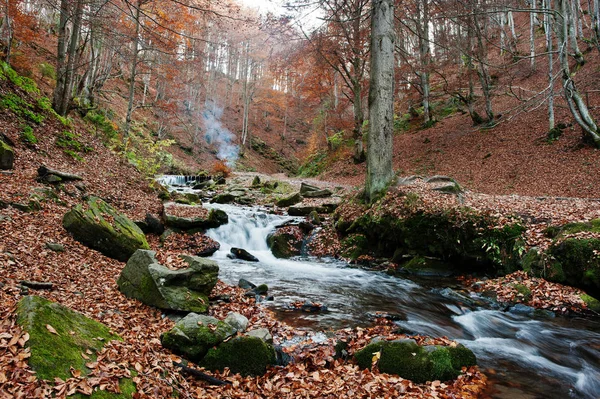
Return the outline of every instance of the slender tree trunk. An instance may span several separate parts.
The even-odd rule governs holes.
[[[67,64],[67,25],[69,18],[69,0],[61,0],[60,7],[60,17],[58,31],[57,54],[57,80],[55,89],[53,95],[53,108],[57,113],[61,114],[60,110],[62,109],[63,99],[65,95],[65,88]]]
[[[537,5],[536,4],[537,0],[531,0],[530,24],[530,67],[532,71],[535,71],[535,31],[536,21],[535,23],[536,15],[536,9]]]
[[[393,178],[392,152],[393,138],[394,103],[394,46],[395,42],[394,21],[394,0],[373,0],[372,7],[370,77],[371,83],[369,93],[369,128],[366,185],[365,194],[369,202],[374,201],[380,193],[384,191]]]
[[[6,50],[4,59],[6,63],[10,63],[11,56],[12,52],[12,48],[14,37],[14,24],[13,19],[10,14],[9,0],[4,0],[4,18],[3,22],[0,26],[0,35],[4,30],[6,33]]]
[[[138,0],[136,4],[134,19],[135,27],[135,33],[133,44],[133,53],[131,69],[129,86],[128,105],[125,123],[124,132],[126,137],[129,133],[132,118],[132,114],[134,109],[135,89],[135,85],[137,73],[137,67],[139,55],[140,33],[140,19],[142,0]]]
[[[555,128],[554,100],[554,76],[553,66],[554,62],[553,51],[552,17],[547,11],[544,15],[546,42],[548,57],[549,68],[548,73],[549,90],[548,97],[548,127],[549,131]],[[546,7],[548,11],[552,9],[551,0],[544,0],[548,3]]]
[[[428,0],[418,0],[417,17],[417,29],[419,45],[419,54],[421,69],[418,73],[420,79],[420,83],[422,91],[423,120],[426,125],[431,121],[430,96],[430,78],[429,67],[431,50],[430,49],[429,20],[429,9]]]

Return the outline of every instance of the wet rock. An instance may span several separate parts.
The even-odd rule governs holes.
[[[231,248],[230,252],[235,256],[235,258],[251,262],[257,262],[260,260],[257,258],[246,250],[245,249],[237,248]]]
[[[320,218],[317,212],[316,211],[312,211],[308,214],[307,219],[311,224],[318,226],[322,223]]]
[[[267,243],[274,256],[278,258],[291,258],[289,257],[300,255],[301,253],[303,238],[304,234],[300,227],[296,226],[289,226],[278,229],[267,237]]]
[[[208,296],[216,284],[219,268],[216,262],[197,257],[187,256],[181,256],[191,267],[175,271],[167,268],[156,261],[154,251],[144,250],[138,250],[129,260],[123,270],[117,282],[120,291],[130,298],[135,298],[148,305],[163,309],[202,313],[208,309]]]
[[[516,304],[509,309],[509,312],[515,314],[531,316],[534,314],[535,310],[533,307],[527,306],[523,304]]]
[[[134,222],[97,197],[91,197],[87,202],[87,211],[80,203],[63,217],[63,226],[76,240],[89,247],[97,250],[109,257],[122,261],[126,261],[139,249],[150,249],[143,232]]]
[[[452,276],[455,272],[453,265],[444,262],[439,259],[428,257],[417,256],[402,265],[400,271],[403,272],[414,275],[426,277],[447,277]]]
[[[374,313],[367,313],[367,317],[371,320],[383,319],[393,321],[406,321],[408,317],[404,314],[396,313],[380,312],[376,312]]]
[[[288,214],[291,216],[307,216],[312,212],[317,212],[317,208],[316,206],[308,205],[300,205],[298,206],[290,206],[288,210]]]
[[[240,279],[238,283],[238,287],[248,290],[256,288],[256,285],[251,282],[247,280],[242,278],[243,279]]]

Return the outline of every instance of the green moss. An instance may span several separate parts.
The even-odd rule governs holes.
[[[523,301],[527,301],[532,298],[531,297],[532,293],[530,289],[526,286],[522,284],[515,283],[514,285],[513,283],[513,287],[522,297]]]
[[[354,356],[360,368],[371,368],[374,356],[379,353],[378,367],[381,372],[394,374],[417,383],[424,383],[428,381],[439,380],[443,381],[453,379],[459,375],[461,368],[473,365],[476,361],[475,356],[467,348],[459,346],[455,348],[447,347],[422,347],[411,341],[389,342],[384,341],[372,344],[356,352]]]
[[[7,109],[11,111],[20,118],[24,118],[33,123],[39,124],[44,121],[44,116],[33,111],[33,105],[29,103],[22,98],[12,93],[9,93],[3,96],[0,96],[0,108]]]
[[[585,294],[581,294],[580,297],[584,302],[590,310],[592,310],[596,312],[600,312],[600,301],[593,297],[589,295]]]
[[[178,322],[172,329],[161,335],[161,342],[163,346],[194,361],[198,361],[204,358],[208,351],[222,342],[227,338],[236,333],[236,329],[228,324],[214,318],[191,313],[183,319]]]
[[[600,292],[600,239],[593,238],[587,239],[570,238],[554,244],[549,248],[548,252],[554,259],[551,265],[551,273],[548,277],[551,281],[555,281],[586,289],[592,290],[592,293]]]
[[[103,390],[97,389],[89,396],[78,393],[72,396],[69,396],[69,398],[76,399],[129,399],[133,397],[133,394],[137,392],[136,386],[132,379],[128,378],[124,378],[119,380],[119,386],[121,393],[116,393],[110,392]],[[131,371],[132,375],[135,376],[138,374],[134,371]]]
[[[260,339],[255,337],[242,336],[234,338],[227,342],[223,343],[215,348],[210,349],[199,365],[211,370],[223,370],[227,367],[234,373],[239,373],[245,376],[249,375],[256,376],[265,374],[267,367],[275,364],[276,358],[274,348]]]
[[[96,355],[109,340],[121,340],[118,336],[111,333],[107,327],[61,305],[36,296],[28,296],[20,300],[17,311],[17,322],[30,336],[28,343],[31,353],[29,364],[40,379],[52,380],[56,377],[66,379],[71,377],[70,368],[78,370],[85,374],[90,373],[84,363],[95,361]],[[88,350],[92,352],[89,360],[83,359],[82,354]],[[52,334],[47,326],[51,326],[58,334]]]
[[[31,79],[20,75],[5,62],[0,61],[0,69],[2,76],[8,78],[11,82],[25,91],[29,93],[39,94],[40,92],[35,82]]]
[[[445,347],[439,347],[439,348],[430,353],[429,357],[432,363],[431,379],[436,380],[445,381],[455,379],[460,373],[460,368],[453,368],[453,359],[451,354],[449,350]]]
[[[475,355],[472,351],[461,344],[454,347],[446,347],[450,354],[452,359],[452,365],[454,369],[460,370],[464,367],[469,367],[477,365],[477,360]]]

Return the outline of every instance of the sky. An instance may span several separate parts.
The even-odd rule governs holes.
[[[250,8],[258,8],[261,13],[271,12],[275,14],[283,13],[282,7],[280,6],[281,2],[277,0],[237,0],[242,4]]]
[[[290,12],[283,7],[284,0],[237,0],[243,5],[250,8],[258,9],[261,14],[265,14],[270,12],[276,15],[285,14],[290,14]],[[300,25],[302,25],[304,29],[311,30],[320,26],[323,22],[319,19],[320,13],[313,7],[299,13],[295,17]]]

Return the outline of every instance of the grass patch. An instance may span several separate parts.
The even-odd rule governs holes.
[[[25,125],[21,128],[23,129],[21,133],[21,138],[25,143],[32,144],[36,144],[38,141],[33,131],[32,127],[28,125]]]
[[[38,124],[42,123],[44,119],[44,116],[33,111],[34,106],[20,97],[12,93],[8,94],[0,98],[0,108],[9,110],[19,117]]]
[[[0,61],[0,79],[4,80],[7,79],[28,93],[35,94],[41,94],[34,80],[27,77],[21,76],[5,62]]]
[[[96,131],[103,132],[104,140],[109,141],[115,139],[118,135],[118,126],[111,120],[108,112],[103,110],[92,110],[87,113],[85,119],[93,125],[96,129]]]
[[[81,154],[86,153],[93,151],[91,147],[84,145],[80,140],[81,136],[74,132],[68,131],[64,131],[58,134],[56,141],[56,145],[62,148],[64,152],[79,161],[83,161]]]

